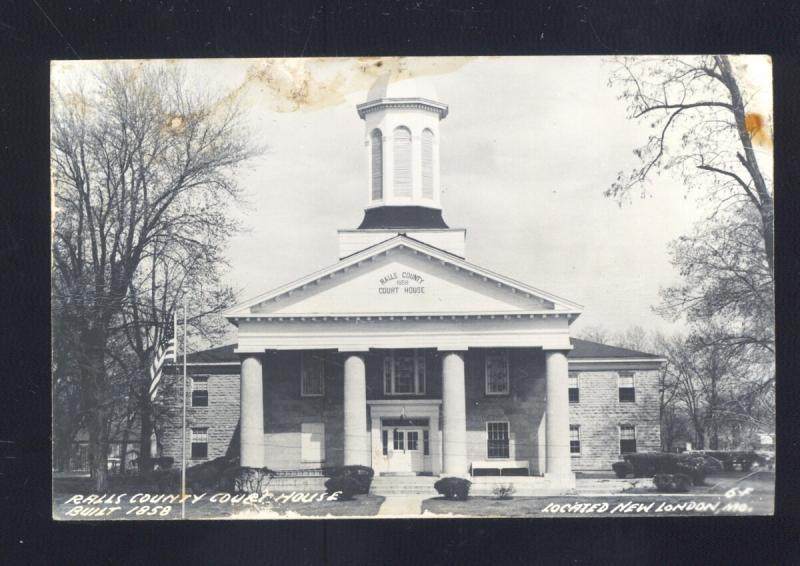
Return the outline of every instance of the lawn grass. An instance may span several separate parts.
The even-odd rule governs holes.
[[[710,515],[746,514],[767,515],[774,513],[774,472],[743,473],[739,472],[709,477],[705,485],[693,488],[690,494],[659,494],[651,487],[635,488],[626,493],[604,496],[589,497],[580,495],[537,497],[515,497],[509,500],[500,500],[490,497],[472,497],[465,501],[447,500],[441,497],[425,500],[422,504],[423,513],[443,516],[488,517],[627,516]],[[599,507],[585,512],[570,511],[565,513],[554,509],[558,506],[576,504],[607,504],[605,510]],[[699,502],[705,507],[719,503],[716,508],[692,509],[668,508],[677,504]],[[627,503],[636,504],[621,508],[612,514],[610,510]],[[645,510],[650,503],[654,504]]]

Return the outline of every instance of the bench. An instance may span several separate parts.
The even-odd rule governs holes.
[[[491,475],[508,476],[513,475],[517,476],[522,475],[526,476],[530,475],[529,460],[486,460],[484,461],[473,461],[471,464],[471,474],[474,476],[479,475]]]

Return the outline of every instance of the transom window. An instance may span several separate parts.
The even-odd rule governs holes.
[[[207,407],[209,402],[208,385],[208,376],[193,376],[191,379],[191,401],[192,407]]]
[[[392,350],[385,355],[383,368],[384,374],[384,394],[389,395],[421,395],[425,393],[426,383],[426,375],[424,350]]]
[[[487,454],[488,458],[509,458],[510,449],[509,448],[509,422],[487,422]]]
[[[619,399],[620,402],[635,402],[635,391],[634,372],[630,371],[620,371],[618,375]]]
[[[303,352],[301,363],[301,396],[324,396],[325,363],[325,353],[320,351]]]
[[[579,377],[578,372],[569,372],[568,381],[568,397],[570,403],[578,403],[580,400]]]
[[[486,356],[485,369],[486,395],[504,395],[509,393],[509,374],[508,351],[488,352]]]
[[[208,457],[208,428],[191,428],[191,459],[203,459]]]
[[[570,425],[570,454],[580,454],[581,450],[580,441],[580,425]]]
[[[634,453],[637,451],[636,442],[636,430],[634,425],[629,425],[620,425],[620,453],[624,454],[627,453]]]

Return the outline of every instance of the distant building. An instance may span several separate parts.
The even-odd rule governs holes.
[[[225,315],[238,329],[238,343],[189,355],[190,397],[187,416],[187,457],[193,462],[237,452],[244,466],[294,469],[346,464],[370,465],[377,474],[475,475],[505,471],[541,476],[543,486],[566,488],[575,484],[573,470],[608,469],[621,453],[660,449],[658,370],[664,361],[657,356],[570,338],[570,324],[581,314],[582,306],[466,261],[466,229],[448,227],[441,213],[439,168],[440,123],[449,113],[432,88],[419,80],[393,81],[388,75],[377,82],[357,110],[364,123],[366,215],[358,228],[339,230],[339,261],[314,273],[235,306]],[[161,435],[164,455],[180,460],[181,428],[179,419],[168,422]],[[178,367],[166,380],[161,395],[180,404]]]

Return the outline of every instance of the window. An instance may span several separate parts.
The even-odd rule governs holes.
[[[207,407],[209,402],[208,389],[208,376],[195,376],[191,378],[191,400],[192,407]]]
[[[424,350],[391,350],[384,358],[384,394],[389,395],[421,395],[425,393],[426,382],[425,361]]]
[[[418,431],[407,431],[406,436],[407,434],[407,449],[410,451],[414,450],[418,450],[418,444],[419,438]]]
[[[509,426],[508,422],[489,422],[487,425],[487,454],[488,458],[509,458]]]
[[[423,430],[423,454],[426,456],[430,454],[429,447],[429,433],[428,429],[424,429],[426,430]]]
[[[576,372],[569,372],[568,381],[568,398],[570,403],[577,403],[580,401],[579,374]]]
[[[509,393],[509,373],[508,352],[491,352],[486,354],[485,369],[486,395],[504,395]]]
[[[191,459],[203,459],[208,457],[208,428],[191,428]]]
[[[425,129],[422,134],[422,196],[426,198],[433,198],[433,185],[434,181],[433,176],[434,171],[433,162],[433,134],[431,130]]]
[[[325,361],[325,357],[324,352],[318,351],[303,352],[301,363],[301,396],[324,396]]]
[[[324,439],[324,423],[301,423],[301,458],[302,462],[324,462],[325,458]]]
[[[371,192],[373,200],[379,200],[383,198],[383,159],[382,134],[379,129],[374,129],[371,134]]]
[[[394,144],[393,148],[394,154],[394,195],[398,197],[412,197],[412,164],[411,133],[406,127],[400,127],[394,130]]]
[[[404,450],[404,431],[395,428],[393,431],[393,450]]]
[[[570,425],[570,454],[580,454],[581,450],[580,443],[580,425]]]
[[[618,376],[619,398],[619,402],[635,402],[635,392],[634,373],[630,371],[626,371],[624,372],[619,372]]]
[[[384,456],[388,455],[388,430],[383,428],[382,433],[382,453]]]
[[[636,453],[636,434],[634,425],[620,425],[620,454],[631,453]]]

